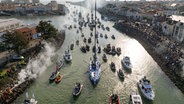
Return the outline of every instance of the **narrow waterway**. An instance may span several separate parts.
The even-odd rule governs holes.
[[[129,104],[129,96],[132,91],[139,92],[136,84],[141,77],[147,76],[150,80],[156,95],[154,102],[146,99],[142,96],[143,102],[145,104],[184,104],[184,96],[179,90],[168,78],[161,70],[157,64],[141,45],[139,42],[134,39],[130,38],[124,34],[120,33],[112,27],[114,22],[101,21],[104,25],[110,27],[110,32],[104,30],[96,28],[99,33],[107,34],[109,38],[107,39],[103,38],[99,38],[99,43],[102,49],[108,43],[122,48],[122,53],[119,57],[117,56],[112,56],[108,55],[108,62],[104,63],[101,58],[103,53],[98,54],[102,63],[102,70],[101,77],[100,81],[96,87],[93,87],[89,79],[88,69],[88,65],[89,60],[92,55],[91,51],[85,54],[80,51],[80,46],[75,45],[74,49],[72,52],[73,59],[71,64],[65,64],[63,68],[60,71],[63,76],[62,81],[58,84],[52,83],[50,85],[48,80],[50,75],[53,70],[55,62],[63,57],[64,51],[68,48],[71,43],[75,43],[76,38],[80,40],[80,45],[83,43],[81,33],[77,34],[76,29],[72,28],[71,30],[66,29],[66,38],[62,47],[58,51],[55,56],[52,60],[53,63],[37,78],[34,84],[30,86],[27,90],[30,94],[34,92],[36,100],[38,100],[38,104],[93,104],[109,104],[109,95],[112,93],[117,93],[120,95],[122,104]],[[17,17],[22,20],[27,24],[37,23],[41,20],[51,20],[51,23],[59,29],[63,29],[63,25],[74,25],[75,23],[78,28],[78,23],[73,22],[73,18],[74,16],[72,12],[77,8],[79,11],[79,7],[74,8],[72,5],[68,8],[70,9],[70,13],[65,16],[39,17]],[[115,71],[115,73],[111,71],[109,65],[111,61],[115,62],[118,68],[122,67],[120,60],[126,55],[130,56],[133,66],[132,72],[130,73],[123,69],[125,73],[125,80],[123,81],[120,80]],[[84,85],[82,92],[78,99],[73,99],[72,93],[74,86],[76,82],[80,82]],[[25,97],[25,93],[16,99],[13,104],[20,104],[24,101]],[[88,27],[83,27],[83,32],[86,38],[90,37],[90,31]],[[91,12],[84,8],[80,8],[84,17]],[[115,40],[111,39],[111,34],[114,34],[116,38]],[[99,13],[97,17],[100,17]],[[92,44],[89,45],[92,47]]]

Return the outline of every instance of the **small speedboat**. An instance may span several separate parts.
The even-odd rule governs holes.
[[[119,56],[121,53],[121,48],[119,46],[116,50],[116,54]]]
[[[132,65],[130,59],[130,57],[126,56],[121,60],[121,61],[124,67],[127,69],[131,70],[132,69]]]
[[[49,81],[52,82],[55,80],[59,73],[60,72],[55,71],[57,72],[52,72],[51,76],[49,77]]]
[[[110,37],[113,39],[115,39],[115,36],[113,35]]]
[[[62,75],[60,74],[59,73],[55,79],[55,83],[59,83],[62,79]]]
[[[89,39],[88,37],[88,43],[90,44],[92,42],[90,37]]]
[[[117,72],[118,75],[120,79],[124,79],[124,74],[122,69],[119,69]]]
[[[70,46],[70,50],[73,50],[74,48],[74,44],[71,44]]]
[[[106,61],[108,60],[106,54],[103,54],[102,58],[104,62],[108,62]]]
[[[86,43],[87,39],[85,38],[84,37],[83,42]]]
[[[81,46],[80,50],[81,50],[82,53],[86,53],[87,52],[86,47],[87,46]]]
[[[139,94],[133,93],[130,95],[130,104],[143,104],[142,101],[141,96]]]
[[[86,51],[90,51],[90,46],[88,45],[86,45]]]
[[[82,33],[81,37],[84,37],[84,34]]]
[[[79,40],[76,40],[76,45],[79,45]]]
[[[37,104],[39,102],[37,101],[36,100],[34,94],[33,94],[31,99],[28,99],[28,92],[26,92],[26,99],[25,99],[23,104]]]
[[[144,97],[150,100],[154,100],[155,96],[155,94],[152,88],[150,80],[147,79],[146,76],[144,78],[140,79],[138,83],[137,84],[140,90]]]
[[[115,71],[116,69],[115,63],[113,62],[111,62],[110,66],[111,70]]]
[[[100,35],[101,39],[103,36],[103,34],[101,32]]]
[[[112,55],[116,55],[116,51],[115,46],[112,46],[112,50],[111,53]]]
[[[65,50],[64,58],[66,62],[71,62],[72,60],[72,56],[69,49],[66,51]]]
[[[73,96],[79,96],[82,90],[83,86],[82,84],[78,83],[76,83],[75,86],[73,93]]]
[[[110,28],[108,27],[105,28],[107,29],[105,30],[110,31]]]
[[[64,62],[65,61],[61,60],[60,61],[56,63],[56,70],[59,71],[64,64]]]
[[[110,97],[109,101],[110,99],[110,104],[120,104],[120,97],[116,94],[111,94]]]
[[[105,39],[108,39],[108,37],[106,33],[105,35]]]

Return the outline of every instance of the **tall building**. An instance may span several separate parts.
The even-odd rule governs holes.
[[[32,0],[32,3],[40,3],[40,0]]]

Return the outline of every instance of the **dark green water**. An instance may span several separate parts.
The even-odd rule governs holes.
[[[99,42],[102,48],[108,43],[122,48],[122,53],[119,57],[117,56],[108,56],[109,62],[105,63],[101,60],[102,64],[101,68],[102,70],[101,77],[100,81],[96,87],[93,87],[89,79],[88,68],[88,64],[89,60],[92,55],[92,51],[86,54],[81,53],[80,46],[76,46],[72,52],[73,57],[72,64],[65,64],[63,68],[59,71],[63,74],[63,80],[58,84],[49,84],[48,79],[53,69],[56,60],[62,58],[64,52],[72,42],[76,39],[80,38],[80,45],[82,45],[82,41],[81,34],[76,34],[76,29],[68,30],[66,28],[66,37],[65,41],[63,45],[54,55],[53,61],[46,66],[48,66],[42,74],[36,79],[35,83],[29,87],[26,91],[30,93],[34,92],[39,104],[109,104],[109,96],[112,92],[120,94],[122,104],[129,104],[129,96],[132,91],[137,91],[138,93],[136,82],[141,78],[146,75],[151,81],[154,90],[156,95],[155,100],[151,101],[147,100],[142,96],[143,102],[145,104],[184,104],[184,95],[175,86],[161,70],[157,64],[141,45],[141,44],[134,39],[130,38],[124,34],[122,34],[117,31],[112,27],[113,23],[109,22],[102,21],[105,26],[109,26],[111,30],[110,32],[106,31],[98,30],[99,33],[108,34],[108,40],[103,38],[99,38]],[[53,25],[60,29],[66,24],[70,25],[70,24],[74,25],[72,17],[73,15],[71,11],[69,15],[64,16],[42,17],[24,17],[18,18],[29,24],[33,23],[37,23],[41,20],[51,20]],[[118,68],[122,67],[120,62],[124,55],[130,56],[132,61],[133,66],[132,73],[128,73],[123,69],[125,73],[125,80],[123,81],[119,80],[116,71],[115,73],[110,70],[109,65],[111,61],[115,62]],[[81,94],[78,99],[73,99],[72,94],[75,82],[81,82],[84,86]],[[25,94],[23,94],[12,104],[21,104],[25,98]],[[90,34],[89,28],[82,28],[86,38],[88,38]],[[91,11],[86,9],[81,8],[83,15]],[[113,40],[109,37],[114,34],[117,39]],[[69,10],[75,10],[72,5]],[[102,55],[103,54],[99,54],[100,60]],[[47,59],[47,57],[44,58]]]

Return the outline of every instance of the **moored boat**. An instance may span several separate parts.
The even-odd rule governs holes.
[[[82,90],[83,86],[82,84],[78,83],[76,83],[75,86],[73,93],[73,96],[79,96]]]
[[[143,104],[142,101],[141,96],[140,95],[135,93],[131,93],[130,96],[130,104]]]
[[[110,104],[120,104],[120,97],[116,94],[111,94],[109,100]]]
[[[131,70],[132,69],[132,65],[130,59],[130,57],[126,56],[121,60],[121,61],[124,67],[127,69]]]
[[[144,97],[150,100],[154,100],[155,96],[155,94],[153,90],[151,85],[150,80],[149,80],[145,77],[141,79],[140,79],[138,83],[137,84],[140,90]]]

